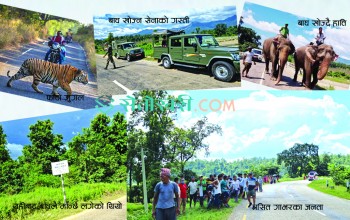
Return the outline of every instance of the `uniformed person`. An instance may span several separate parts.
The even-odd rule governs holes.
[[[103,69],[107,69],[110,61],[113,65],[115,70],[116,68],[116,67],[113,57],[113,52],[112,48],[110,44],[108,44],[108,49],[106,53],[103,57],[104,58],[107,54],[108,56],[107,63],[105,68]]]

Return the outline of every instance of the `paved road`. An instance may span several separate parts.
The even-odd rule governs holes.
[[[97,83],[95,75],[90,70],[87,64],[87,60],[85,52],[81,45],[75,42],[71,43],[66,46],[67,50],[67,59],[65,63],[87,71],[89,79],[89,84],[85,85],[75,82],[74,81],[70,84],[74,95],[84,95],[84,101],[74,101],[70,102],[64,101],[48,101],[46,95],[51,95],[52,89],[52,85],[40,83],[39,88],[44,91],[44,94],[35,93],[31,86],[33,80],[31,76],[13,82],[12,88],[8,88],[6,84],[9,79],[6,74],[9,69],[10,71],[10,75],[14,75],[18,71],[24,60],[31,58],[43,59],[48,49],[47,42],[45,41],[40,41],[24,45],[17,49],[0,50],[0,91],[35,99],[82,109],[94,108],[96,104],[95,99],[97,96]],[[66,95],[66,92],[60,88],[58,91],[62,95]]]
[[[246,200],[242,201],[240,205],[235,208],[229,219],[232,220],[274,220],[278,219],[289,220],[298,220],[315,219],[319,220],[328,219],[350,219],[350,213],[349,209],[350,205],[350,201],[325,194],[312,189],[306,185],[311,182],[305,180],[300,181],[284,182],[281,183],[264,185],[262,193],[257,193],[257,203],[270,204],[272,209],[268,210],[252,210],[252,208],[247,208],[248,203]],[[303,210],[274,210],[275,208],[274,204],[303,204]],[[305,210],[305,204],[323,204],[323,210]]]
[[[305,90],[305,87],[301,86],[302,75],[298,74],[297,82],[293,81],[295,69],[291,66],[287,65],[286,66],[283,72],[282,79],[279,85],[275,85],[275,81],[271,80],[269,74],[264,73],[265,67],[265,63],[257,62],[256,61],[256,65],[253,64],[248,74],[248,77],[242,77],[242,80],[247,80],[254,83],[271,87],[276,89],[287,90]],[[319,81],[314,90],[324,90],[320,87],[329,88],[329,86],[333,86],[335,90],[348,90],[350,85],[346,84],[338,83],[323,79]],[[242,59],[241,62],[241,73],[243,69]],[[271,72],[271,62],[269,68]]]
[[[125,60],[114,58],[118,69],[113,69],[113,67],[110,63],[108,70],[105,70],[106,60],[102,55],[96,55],[96,61],[98,77],[98,85],[99,95],[116,95],[125,94],[131,90],[143,90],[147,89],[154,90],[186,90],[205,89],[239,87],[241,83],[239,82],[222,82],[215,79],[206,71],[201,69],[197,69],[178,67],[171,69],[166,69],[159,63],[155,61],[139,60],[128,62]]]
[[[105,205],[107,204],[105,202],[104,205],[104,209],[90,209],[69,217],[61,219],[62,220],[97,220],[95,219],[102,220],[119,220],[126,219],[126,211],[127,209],[126,196],[124,196],[116,200],[110,202],[114,203],[118,203],[120,201],[122,204],[122,209],[107,209]]]

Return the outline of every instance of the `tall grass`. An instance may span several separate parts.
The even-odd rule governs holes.
[[[58,210],[63,203],[62,188],[38,187],[32,192],[8,196],[9,195],[4,195],[0,197],[0,219],[14,219],[21,218],[35,213],[33,212],[45,212],[45,209],[33,210],[35,209],[25,209],[15,210],[13,205],[23,202],[27,204],[34,204],[37,206],[44,204],[51,204],[58,203]],[[111,194],[115,192],[126,192],[126,184],[124,183],[113,184],[109,183],[97,183],[93,184],[82,183],[69,187],[65,188],[67,200],[69,204],[75,203],[86,202],[96,199],[100,199],[103,195],[107,195]]]
[[[18,46],[23,43],[28,43],[34,40],[39,37],[41,33],[38,32],[37,29],[38,28],[36,24],[24,24],[21,20],[17,19],[13,19],[15,20],[0,20],[0,49],[1,49],[13,46]]]
[[[335,185],[332,179],[328,177],[319,177],[319,179],[313,181],[309,184],[308,185],[309,187],[321,192],[331,195],[349,200],[350,200],[350,191],[347,191],[347,188],[344,186],[335,186]],[[326,183],[328,179],[328,187],[327,187]]]

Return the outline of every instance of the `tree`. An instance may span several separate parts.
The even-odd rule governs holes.
[[[310,144],[304,143],[306,144],[300,144],[296,143],[293,147],[287,150],[282,151],[281,153],[277,154],[277,158],[278,164],[282,164],[282,160],[285,163],[288,168],[288,172],[291,177],[301,176],[299,177],[301,177],[308,172],[313,169],[313,166],[318,166],[319,162],[318,150],[318,146],[316,145]]]
[[[29,164],[33,166],[39,167],[40,173],[45,174],[51,174],[51,162],[55,162],[59,161],[59,158],[65,151],[64,143],[62,142],[63,136],[59,134],[53,134],[53,122],[50,120],[41,121],[39,120],[36,124],[29,126],[30,132],[28,136],[32,144],[24,146],[23,151],[23,155],[18,158],[22,164]]]
[[[329,175],[328,164],[331,163],[331,159],[330,155],[326,154],[325,154],[321,156],[323,157],[322,158],[321,161],[318,166],[316,170],[318,174],[318,175],[323,176],[327,176]]]
[[[261,45],[260,40],[261,40],[261,36],[256,34],[256,33],[253,29],[244,27],[240,27],[239,30],[239,38],[238,36],[239,47],[240,51],[246,51],[249,46],[255,47],[255,48]]]
[[[6,135],[3,130],[2,126],[0,124],[0,165],[5,162],[8,161],[12,160],[10,156],[9,152],[6,146],[7,144]]]
[[[111,120],[106,114],[99,114],[92,120],[89,128],[85,128],[82,133],[74,137],[72,141],[68,143],[69,149],[65,156],[71,163],[74,171],[77,171],[72,174],[68,174],[68,177],[72,179],[76,182],[84,181],[85,182],[122,182],[126,180],[126,163],[127,139],[126,130],[127,124],[124,115],[118,112]]]
[[[221,36],[225,35],[227,31],[227,25],[225,24],[217,24],[215,28],[214,29],[215,35],[220,37]]]
[[[113,33],[109,33],[107,38],[106,41],[110,44],[112,44],[112,42],[114,39]]]
[[[200,27],[196,27],[195,30],[196,30],[196,34],[199,34],[200,32]]]

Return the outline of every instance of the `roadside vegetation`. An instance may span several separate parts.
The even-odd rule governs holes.
[[[76,21],[46,14],[12,7],[3,5],[0,5],[0,49],[13,49],[25,44],[33,42],[40,39],[47,40],[48,37],[56,35],[57,31],[61,30],[64,37],[69,28],[73,33],[73,41],[79,42],[84,48],[87,54],[88,63],[93,73],[96,74],[96,69],[93,33],[93,25],[88,25],[86,26]]]
[[[347,190],[346,186],[342,185],[336,185],[332,178],[326,177],[321,178],[321,177],[316,180],[313,181],[307,186],[321,192],[331,195],[349,200],[350,200],[350,191],[347,191]],[[327,184],[327,179],[328,181],[328,187]]]
[[[41,209],[36,211],[30,208],[20,209],[16,209],[12,206],[16,203],[31,203],[37,206],[43,204],[51,204],[55,202],[61,206],[63,203],[63,199],[60,176],[52,176],[51,163],[64,160],[68,160],[69,166],[69,173],[64,174],[64,180],[67,199],[68,203],[76,203],[87,202],[91,200],[99,199],[104,196],[125,194],[126,190],[125,179],[126,181],[126,152],[127,148],[126,129],[127,123],[123,114],[118,113],[112,118],[104,114],[97,114],[92,120],[89,127],[85,128],[68,142],[64,144],[62,135],[53,132],[54,123],[49,120],[43,121],[39,120],[34,124],[29,127],[29,132],[27,136],[29,138],[30,144],[24,146],[22,150],[22,155],[16,159],[12,159],[7,148],[6,136],[0,123],[0,219],[25,219],[30,218],[34,214],[38,215],[44,213],[51,216],[52,212],[57,214],[64,215],[65,211],[53,209],[51,210]],[[38,219],[47,219],[45,218],[35,218]]]

